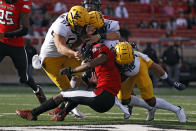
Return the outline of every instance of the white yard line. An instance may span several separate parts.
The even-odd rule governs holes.
[[[149,130],[158,131],[166,131],[164,130],[171,131],[185,131],[187,130],[171,129],[163,129],[159,128],[151,127],[147,125],[128,124],[127,124],[123,125],[85,125],[63,126],[41,126],[23,127],[0,127],[0,130],[18,131],[52,131],[66,131],[64,130],[79,131],[96,130],[96,131],[100,130],[101,131],[105,130],[106,131],[151,131]]]

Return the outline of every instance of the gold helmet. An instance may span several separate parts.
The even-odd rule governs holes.
[[[117,63],[121,65],[122,64],[129,64],[133,62],[134,61],[134,57],[132,47],[128,42],[120,42],[115,46],[115,50],[114,50],[116,54],[116,55],[115,59]]]
[[[104,21],[103,17],[101,13],[97,11],[93,11],[89,12],[90,17],[89,24],[93,25],[95,28],[100,28],[104,25]]]
[[[68,21],[72,29],[74,29],[78,27],[84,27],[84,26],[89,24],[89,16],[88,12],[84,7],[80,6],[73,6],[68,13],[68,17],[67,15]]]

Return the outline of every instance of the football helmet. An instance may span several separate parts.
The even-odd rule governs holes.
[[[8,4],[13,4],[18,0],[3,0]]]
[[[73,6],[68,13],[67,18],[71,28],[72,28],[72,30],[78,33],[81,33],[85,26],[89,24],[89,17],[90,19],[88,12],[84,7],[80,6]]]
[[[100,11],[101,3],[101,1],[99,0],[84,0],[82,4],[82,6],[88,10],[89,11]]]
[[[128,42],[119,42],[115,47],[114,51],[116,56],[115,55],[115,59],[116,63],[121,64],[119,65],[130,64],[134,62],[134,57],[132,47]]]
[[[101,13],[97,11],[92,11],[90,12],[89,13],[90,17],[89,24],[93,25],[95,28],[99,28],[103,27],[104,23],[104,21],[103,17]]]

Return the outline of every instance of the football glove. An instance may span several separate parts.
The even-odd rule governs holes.
[[[182,90],[186,89],[186,86],[183,84],[179,82],[171,80],[171,79],[168,78],[164,80],[166,80],[166,81],[169,85],[174,87],[178,90]]]
[[[67,75],[68,79],[71,80],[72,74],[76,72],[72,69],[70,68],[64,68],[60,70],[60,75]]]

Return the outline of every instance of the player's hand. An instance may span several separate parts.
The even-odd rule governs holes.
[[[80,52],[78,51],[77,50],[74,54],[74,56],[77,60],[81,60],[82,58],[82,56]]]
[[[182,90],[186,89],[186,86],[183,84],[179,82],[171,80],[172,79],[167,78],[166,80],[169,85],[174,87],[178,90]]]
[[[90,81],[94,83],[97,83],[98,79],[97,80],[97,76],[95,72],[91,72],[91,77]]]
[[[182,90],[186,89],[186,86],[183,84],[179,82],[175,81],[174,83],[174,87],[178,90]]]
[[[60,70],[60,75],[67,75],[68,79],[71,80],[72,75],[74,72],[74,70],[70,68],[64,68]]]

